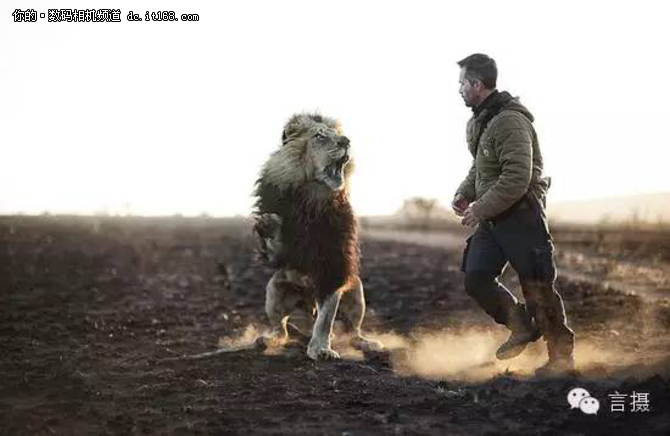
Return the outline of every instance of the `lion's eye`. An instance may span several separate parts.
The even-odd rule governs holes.
[[[320,133],[318,133],[315,135],[315,139],[319,141],[323,141],[327,138],[325,136]]]

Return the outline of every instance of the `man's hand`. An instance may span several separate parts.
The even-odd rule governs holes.
[[[464,212],[463,214],[463,218],[461,222],[464,225],[470,227],[475,227],[480,223],[480,219],[476,216],[472,209],[472,205],[476,204],[475,203],[471,203]]]
[[[465,212],[468,207],[469,203],[461,194],[456,194],[452,202],[452,208],[457,216],[463,217]]]

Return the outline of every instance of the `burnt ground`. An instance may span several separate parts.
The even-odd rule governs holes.
[[[259,332],[266,327],[263,309],[264,286],[272,272],[254,263],[246,224],[204,219],[124,219],[0,217],[0,433],[4,435],[137,434],[522,434],[670,434],[670,307],[667,299],[649,299],[599,284],[594,272],[590,281],[558,280],[578,341],[579,376],[552,380],[534,379],[531,371],[542,363],[543,345],[539,342],[514,364],[497,364],[489,357],[505,330],[492,324],[463,292],[459,251],[368,238],[363,240],[363,277],[370,311],[365,325],[395,349],[363,356],[351,354],[339,361],[311,362],[300,345],[270,352],[252,349],[199,360],[168,360],[174,357],[215,349],[221,338],[240,338],[254,326]],[[580,385],[601,402],[598,414],[588,415],[567,406],[566,393]],[[611,412],[610,394],[648,393],[649,412],[632,412],[629,398],[624,412]]]

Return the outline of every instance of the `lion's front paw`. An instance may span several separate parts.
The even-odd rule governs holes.
[[[331,360],[340,359],[340,354],[328,347],[319,347],[321,348],[313,347],[308,347],[307,352],[308,357],[315,361],[322,360]]]
[[[282,218],[278,214],[270,213],[265,213],[258,216],[254,227],[257,232],[261,237],[266,238],[271,238],[275,236],[281,230],[282,222]]]
[[[356,337],[351,340],[351,345],[355,348],[362,351],[379,351],[383,350],[384,346],[381,342],[374,340],[362,337]]]

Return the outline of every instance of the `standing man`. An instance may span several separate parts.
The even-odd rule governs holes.
[[[464,225],[478,228],[468,240],[463,259],[466,292],[498,323],[503,324],[512,332],[509,338],[496,352],[497,359],[508,359],[519,355],[527,345],[543,336],[547,344],[549,361],[535,372],[540,376],[556,376],[574,371],[574,334],[567,324],[563,301],[554,286],[556,275],[553,243],[549,233],[545,209],[549,180],[543,177],[543,162],[536,133],[532,124],[533,116],[518,100],[505,91],[500,92],[496,89],[497,67],[493,59],[483,54],[473,54],[460,61],[460,93],[466,105],[474,111],[467,125],[467,140],[469,149],[474,159],[468,175],[457,190],[452,206]],[[522,303],[497,280],[509,261],[518,274],[526,304]]]

